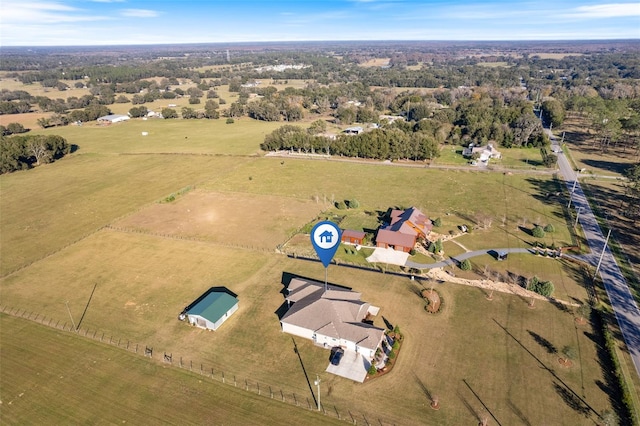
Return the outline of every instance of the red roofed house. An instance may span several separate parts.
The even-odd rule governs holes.
[[[366,234],[365,232],[352,230],[344,230],[342,234],[341,239],[343,243],[348,243],[353,244],[362,245]]]
[[[432,228],[431,220],[427,218],[424,214],[414,207],[404,210],[392,210],[391,215],[391,220],[389,225],[378,230],[376,241],[377,247],[389,248],[390,247],[400,251],[407,252],[414,248],[417,241],[421,238],[425,238]]]

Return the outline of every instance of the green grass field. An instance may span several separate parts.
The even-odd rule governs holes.
[[[406,338],[393,372],[362,385],[325,373],[329,353],[300,338],[294,341],[281,331],[276,313],[284,301],[281,282],[283,271],[322,280],[325,272],[320,263],[287,258],[271,249],[324,210],[334,211],[327,200],[358,199],[360,206],[349,226],[364,227],[390,207],[415,205],[432,217],[441,217],[443,234],[475,219],[478,212],[494,218],[491,228],[460,237],[458,241],[471,249],[525,245],[531,237],[517,224],[554,223],[553,241],[569,239],[560,201],[545,195],[558,186],[550,176],[437,170],[331,161],[285,159],[254,156],[268,125],[242,120],[228,127],[219,122],[181,123],[142,121],[104,128],[87,126],[47,131],[64,135],[79,151],[63,160],[28,171],[0,176],[2,265],[2,304],[69,322],[66,303],[82,330],[78,337],[2,316],[3,373],[0,379],[3,405],[19,397],[21,376],[35,389],[46,386],[32,377],[41,355],[24,355],[16,345],[17,336],[65,343],[69,346],[48,345],[47,354],[82,356],[94,360],[103,348],[82,334],[92,332],[153,346],[155,350],[311,398],[310,385],[318,373],[322,378],[323,400],[345,414],[348,409],[361,419],[384,424],[476,424],[488,409],[501,424],[594,424],[597,414],[611,406],[590,325],[577,327],[572,312],[541,301],[532,309],[521,298],[498,293],[489,302],[479,288],[437,283],[444,302],[441,314],[426,314],[419,280],[331,265],[328,281],[352,287],[381,310],[375,325],[384,326],[382,317],[401,328]],[[159,415],[173,406],[145,388],[199,387],[198,379],[117,350],[113,356],[137,373],[130,379],[115,366],[99,375],[106,400],[117,401],[125,388],[130,400],[149,410],[160,404]],[[239,295],[240,309],[216,332],[205,332],[177,320],[180,311],[211,286],[225,286]],[[572,266],[523,254],[492,267],[554,280],[560,296],[584,301],[588,296]],[[27,423],[78,421],[92,422],[88,414],[69,417],[76,400],[61,403],[43,393],[35,411],[2,412],[8,422]],[[290,407],[263,409],[249,396],[235,424],[253,412],[276,424]],[[100,395],[83,375],[75,385],[90,396],[90,408],[101,414]],[[570,369],[558,364],[558,352],[566,344],[577,348],[579,355]],[[191,213],[216,211],[221,220],[188,222]],[[193,184],[197,188],[167,205],[154,203]],[[442,408],[438,411],[429,409],[429,395],[438,395]],[[228,393],[229,411],[243,394]],[[139,136],[145,124],[156,126],[144,140]],[[192,415],[199,417],[206,408],[194,402]],[[166,371],[170,378],[153,380],[156,371]],[[129,386],[139,375],[144,388]],[[492,260],[477,257],[476,268]],[[134,422],[140,414],[125,406]]]
[[[0,422],[4,424],[195,424],[290,424],[341,424],[338,421],[310,410],[286,405],[287,414],[282,416],[283,406],[263,396],[189,372],[157,363],[129,352],[30,322],[1,314],[0,319],[0,334],[3,350]]]

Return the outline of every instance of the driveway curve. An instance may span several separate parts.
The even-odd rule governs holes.
[[[428,269],[439,268],[452,265],[454,266],[467,259],[487,254],[491,254],[492,252],[521,253],[534,253],[534,249],[522,248],[498,248],[496,249],[486,249],[466,252],[446,260],[439,262],[427,264],[422,264],[410,261],[407,261],[404,266],[417,269]]]

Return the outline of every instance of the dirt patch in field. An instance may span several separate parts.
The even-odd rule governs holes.
[[[269,250],[284,242],[297,229],[305,224],[320,212],[320,206],[311,201],[283,197],[199,191],[193,191],[171,203],[155,204],[133,215],[114,223],[113,227],[131,231],[217,242],[224,244]]]
[[[40,127],[37,123],[39,119],[43,118],[47,118],[51,117],[52,113],[31,112],[29,113],[0,115],[0,125],[6,126],[11,123],[18,123],[22,124],[26,128],[32,130],[40,129]]]
[[[388,66],[390,61],[390,58],[373,58],[359,64],[357,64],[361,67],[377,67]]]
[[[422,294],[424,298],[428,301],[428,306],[427,304],[426,310],[431,313],[436,313],[440,311],[441,300],[439,295],[436,291],[432,290],[423,290]]]

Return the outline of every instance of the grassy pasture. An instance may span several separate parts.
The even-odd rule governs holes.
[[[516,424],[524,418],[531,424],[592,424],[593,415],[584,417],[572,408],[566,394],[574,392],[599,412],[610,405],[606,394],[596,383],[603,380],[595,358],[595,345],[574,323],[572,314],[541,302],[532,311],[521,298],[499,294],[489,303],[479,289],[447,284],[436,285],[446,304],[442,313],[433,316],[424,312],[418,281],[331,266],[329,281],[352,286],[374,305],[382,307],[381,315],[400,327],[407,338],[392,374],[361,385],[323,373],[328,363],[328,352],[300,339],[295,339],[303,364],[312,381],[316,372],[322,376],[325,403],[366,415],[370,420],[379,417],[397,424],[463,424],[476,421],[482,410],[465,381],[503,424]],[[179,356],[234,374],[307,396],[311,394],[290,336],[281,333],[275,312],[283,302],[280,281],[282,270],[322,280],[325,271],[319,263],[284,258],[278,255],[222,248],[214,245],[110,231],[103,231],[3,281],[4,304],[17,304],[66,321],[65,299],[78,319],[95,282],[99,283],[83,320],[82,328],[97,328],[117,338],[130,339]],[[177,313],[210,285],[226,285],[240,296],[240,310],[217,332],[206,332],[177,321]],[[572,344],[581,350],[573,368],[561,368],[552,349]],[[443,408],[437,412],[430,409],[425,390],[439,396]],[[53,280],[44,289],[29,276],[50,276]],[[384,326],[379,316],[376,325]]]
[[[209,379],[203,379],[196,374],[152,362],[138,355],[97,342],[75,336],[20,319],[0,315],[0,337],[3,349],[3,371],[0,389],[0,399],[4,407],[0,412],[0,422],[4,424],[114,424],[121,423],[144,424],[208,424],[212,422],[230,424],[302,424],[318,425],[342,423],[308,410],[287,406],[287,413],[283,416],[283,407],[264,397]]]
[[[233,124],[226,124],[224,119],[210,120],[184,120],[180,119],[170,120],[151,119],[147,120],[135,119],[111,125],[86,124],[82,126],[67,126],[53,129],[37,130],[33,134],[55,134],[65,137],[69,143],[79,145],[79,154],[85,152],[110,154],[137,153],[186,153],[224,155],[255,155],[260,152],[259,144],[264,141],[264,136],[283,124],[276,122],[262,122],[247,118],[239,119]],[[148,136],[142,136],[142,132],[148,132]]]
[[[558,190],[558,186],[549,175],[531,176],[519,174],[506,174],[385,166],[373,163],[365,164],[310,160],[283,160],[279,158],[262,158],[243,163],[235,170],[235,174],[205,185],[209,189],[255,194],[266,194],[305,199],[334,200],[357,198],[363,211],[386,211],[389,207],[400,206],[408,207],[413,205],[419,208],[431,217],[445,217],[449,214],[451,223],[448,229],[464,223],[475,223],[475,213],[484,212],[493,218],[493,227],[499,225],[501,216],[506,215],[508,233],[514,233],[514,240],[534,240],[531,236],[516,227],[518,222],[527,217],[527,228],[533,223],[554,224],[556,232],[547,236],[550,245],[553,239],[560,241],[571,241],[564,221],[561,202],[553,197],[548,199],[539,195]],[[497,238],[500,247],[504,246],[505,231],[486,236],[481,234],[464,237],[472,242],[477,240],[477,245],[470,243],[472,247],[487,248],[486,238]],[[469,194],[473,194],[473,200],[469,199]]]
[[[492,68],[504,67],[503,68],[511,67],[511,65],[507,62],[501,61],[497,61],[495,62],[480,62],[476,65],[483,67]]]
[[[138,156],[75,154],[60,161],[31,170],[0,176],[0,196],[2,200],[0,220],[0,242],[3,248],[0,264],[3,275],[77,240],[118,218],[135,210],[142,206],[160,199],[179,189],[232,170],[243,159],[228,157],[194,156],[162,156],[158,155]]]
[[[508,227],[524,217],[562,221],[559,203],[540,196],[556,186],[549,176],[506,175],[326,161],[236,156],[180,155],[117,155],[131,149],[132,139],[121,137],[131,122],[119,127],[70,129],[69,142],[80,146],[78,153],[52,165],[1,177],[3,260],[10,270],[61,248],[52,255],[0,280],[3,303],[67,322],[66,300],[77,321],[83,314],[82,327],[145,344],[227,372],[310,396],[305,370],[312,383],[316,373],[321,374],[324,402],[397,424],[474,424],[483,413],[479,397],[502,424],[593,424],[594,413],[583,414],[584,404],[573,392],[599,412],[612,404],[599,383],[604,382],[589,328],[576,329],[572,314],[545,302],[531,310],[521,298],[500,294],[490,303],[479,289],[438,283],[444,302],[443,313],[428,315],[419,294],[420,282],[390,275],[331,266],[329,281],[353,287],[405,333],[406,340],[393,373],[362,385],[323,373],[328,363],[328,352],[298,338],[299,359],[290,336],[281,333],[276,312],[283,302],[281,279],[283,270],[323,281],[325,271],[319,263],[290,259],[276,253],[225,247],[237,237],[231,230],[220,241],[209,237],[220,225],[199,224],[186,233],[180,230],[180,212],[198,206],[221,200],[218,208],[224,215],[243,207],[257,212],[241,212],[234,221],[256,220],[244,232],[257,228],[255,246],[268,247],[273,243],[256,240],[278,238],[315,211],[330,208],[326,199],[359,199],[362,212],[386,211],[390,207],[415,205],[433,217],[442,217],[444,230],[468,222],[479,211],[494,217],[493,231],[499,227],[499,217],[506,213]],[[240,309],[217,333],[206,332],[177,321],[177,314],[207,288],[223,284],[239,295]],[[248,141],[229,148],[217,139],[209,147],[204,131],[186,139],[177,135],[158,152],[186,152],[192,142],[201,153],[224,154],[227,148],[250,155]],[[528,271],[546,267],[550,274],[568,274],[561,282],[567,295],[585,301],[586,294],[572,271],[537,265],[534,257],[519,262],[512,257],[505,267]],[[265,205],[277,206],[285,200],[302,212],[287,212],[290,224],[275,223],[271,214],[260,214]],[[552,349],[575,345],[581,354],[572,368],[561,368]],[[149,204],[188,185],[199,183],[198,190],[169,205],[158,206]],[[492,233],[474,232],[460,243],[487,248]],[[110,229],[90,233],[124,215],[121,223],[143,232],[122,232]],[[426,393],[440,396],[442,410],[431,411]],[[178,230],[171,239],[143,233],[171,234],[171,226]],[[205,241],[175,238],[185,234]],[[110,398],[121,389],[106,390]],[[24,194],[30,194],[30,203],[23,203]],[[91,236],[68,245],[89,232]],[[375,325],[385,326],[379,316]],[[154,398],[146,396],[147,407]]]
[[[166,235],[189,237],[229,245],[252,247],[268,250],[273,250],[312,218],[321,212],[319,205],[311,201],[272,196],[249,196],[245,194],[217,193],[198,191],[188,194],[171,203],[154,204],[137,213],[116,222],[114,226],[145,232],[159,233]]]
[[[533,170],[547,170],[543,165],[539,148],[499,148],[502,155],[502,159],[491,159],[488,166],[502,167],[510,169]],[[439,165],[468,165],[470,160],[462,156],[463,147],[458,145],[444,145],[440,152],[440,156],[434,160],[434,164]]]
[[[77,81],[75,80],[59,80],[68,85],[68,89],[61,91],[56,88],[42,86],[41,83],[25,84],[16,79],[4,77],[0,79],[0,89],[6,89],[12,91],[22,90],[27,92],[34,96],[42,96],[54,99],[63,99],[65,100],[70,97],[81,97],[90,94],[90,90],[87,88],[75,88],[74,86]]]

